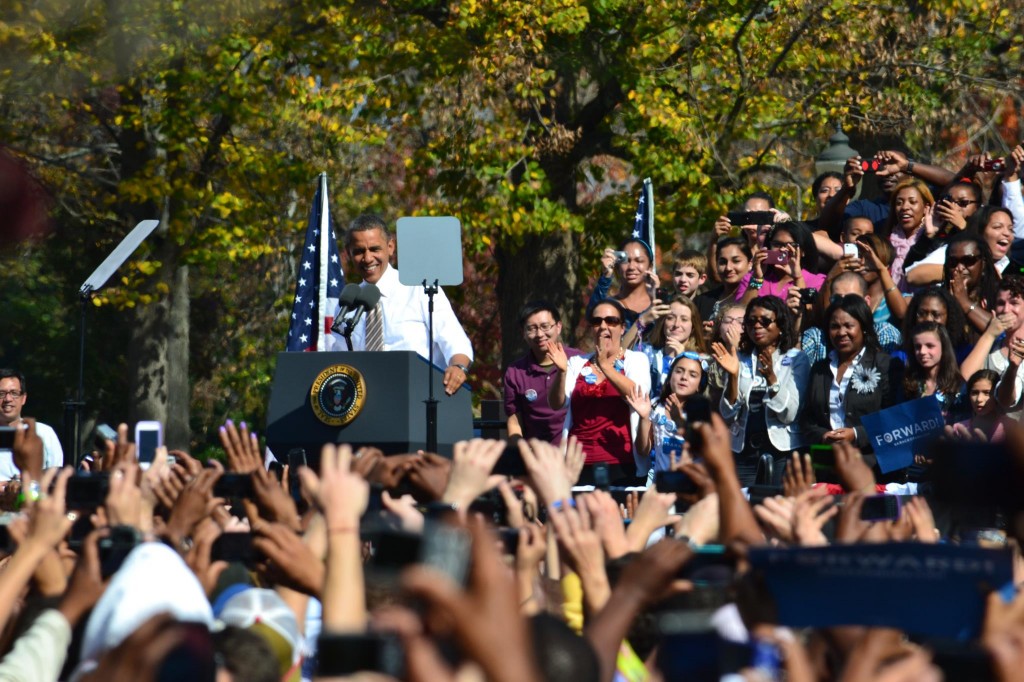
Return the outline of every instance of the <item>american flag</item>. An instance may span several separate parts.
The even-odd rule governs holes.
[[[298,271],[298,276],[286,347],[286,351],[323,351],[333,323],[340,289],[344,282],[334,226],[329,209],[326,173],[321,173],[311,209],[303,250]]]
[[[643,187],[639,196],[631,238],[643,240],[654,253],[654,208],[653,185],[650,178],[644,178]]]

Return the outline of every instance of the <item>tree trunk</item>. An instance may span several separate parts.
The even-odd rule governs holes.
[[[540,299],[547,300],[561,310],[563,326],[563,342],[570,343],[574,342],[573,333],[579,321],[581,303],[577,273],[579,261],[575,247],[575,235],[567,230],[550,234],[525,236],[521,247],[500,246],[495,253],[498,264],[497,292],[501,319],[502,363],[504,367],[524,353],[525,347],[518,324],[519,312],[525,303]]]
[[[189,368],[189,308],[188,265],[180,265],[159,279],[167,283],[170,292],[149,305],[137,306],[128,355],[128,369],[131,418],[133,422],[140,420],[156,420],[164,424],[166,445],[171,448],[190,449],[189,408],[190,399]]]

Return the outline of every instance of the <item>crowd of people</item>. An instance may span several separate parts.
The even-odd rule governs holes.
[[[268,465],[260,441],[244,422],[219,428],[225,459],[204,464],[183,451],[160,448],[149,466],[140,466],[126,425],[99,441],[85,472],[57,466],[49,429],[22,415],[28,393],[23,375],[0,371],[0,473],[4,473],[0,574],[0,680],[533,680],[938,680],[1017,680],[1024,669],[1024,564],[1019,547],[1024,513],[1017,487],[1024,478],[1024,431],[1017,418],[1024,399],[1024,281],[1012,247],[1024,234],[1018,146],[995,173],[984,155],[954,173],[887,150],[814,180],[817,217],[799,222],[775,208],[769,195],[752,194],[741,210],[767,219],[748,225],[719,218],[708,250],[681,252],[667,273],[656,272],[652,246],[634,238],[607,252],[586,316],[592,334],[582,350],[565,346],[559,310],[541,300],[526,305],[519,320],[527,352],[504,374],[508,441],[477,438],[455,444],[452,457],[325,445],[313,468]],[[943,584],[930,596],[954,642],[902,623],[918,603],[891,603],[833,576],[832,602],[804,606],[847,614],[846,601],[870,605],[868,618],[794,623],[784,594],[760,572],[767,550],[816,557],[813,566],[836,565],[839,550],[872,546],[911,547],[929,568],[1001,566],[1003,583],[972,582],[974,605],[943,608]],[[425,304],[392,272],[393,239],[382,220],[360,218],[346,237],[347,253],[366,283],[382,285],[381,321],[359,322],[358,350],[421,349],[414,311]],[[895,471],[880,464],[864,419],[894,405],[932,396],[940,408],[942,437]],[[461,390],[473,352],[443,298],[449,329],[438,342],[446,394]],[[864,171],[878,175],[882,197],[855,198]],[[962,455],[996,457],[974,468]],[[922,552],[945,549],[942,561]]]

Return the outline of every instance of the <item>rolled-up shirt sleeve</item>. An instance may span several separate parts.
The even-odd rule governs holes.
[[[40,614],[28,629],[15,641],[12,649],[0,662],[0,682],[44,682],[57,680],[65,662],[72,635],[71,626],[62,614],[54,609],[48,609]]]

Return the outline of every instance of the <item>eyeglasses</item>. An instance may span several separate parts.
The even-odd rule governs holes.
[[[977,255],[966,255],[961,257],[947,256],[946,261],[950,269],[955,269],[957,265],[962,265],[967,268],[973,267],[975,265],[980,261],[980,257]]]
[[[963,199],[954,199],[951,195],[947,195],[943,196],[941,200],[957,204],[960,208],[965,208],[973,204],[979,203],[975,200]]]
[[[739,316],[726,316],[721,319],[721,324],[743,324],[743,318]]]
[[[753,327],[759,324],[764,328],[768,328],[775,322],[774,318],[766,316],[751,316],[745,320],[744,324],[749,327]]]
[[[556,324],[545,323],[538,325],[524,327],[524,331],[526,335],[533,335],[539,332],[547,334],[550,331],[555,328]]]
[[[22,397],[24,395],[23,391],[17,390],[12,390],[8,391],[0,391],[0,401],[8,397],[8,396],[15,399]]]
[[[619,327],[622,323],[622,319],[614,316],[606,316],[604,317],[594,316],[589,318],[589,324],[594,327],[599,327],[602,322],[611,327]]]

